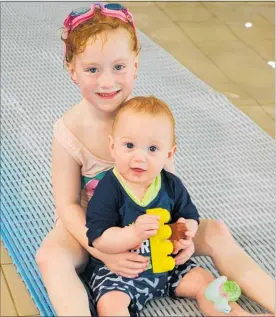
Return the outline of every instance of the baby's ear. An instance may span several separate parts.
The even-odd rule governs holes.
[[[177,149],[177,147],[175,144],[169,152],[168,155],[168,159],[172,159],[173,158],[175,153]]]

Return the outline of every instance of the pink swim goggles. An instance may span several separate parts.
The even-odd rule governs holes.
[[[103,4],[101,3],[93,3],[90,8],[80,8],[72,11],[65,19],[63,24],[65,32],[65,38],[67,38],[69,33],[73,30],[80,24],[85,21],[93,17],[96,8],[100,9],[103,15],[117,18],[127,23],[131,23],[135,30],[134,20],[132,15],[129,10],[120,4],[114,3]]]

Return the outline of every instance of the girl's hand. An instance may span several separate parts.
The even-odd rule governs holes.
[[[148,258],[145,257],[132,252],[127,251],[119,254],[105,254],[102,256],[102,260],[106,266],[107,266],[110,271],[118,275],[120,275],[127,278],[134,278],[144,271],[145,271],[148,266]]]

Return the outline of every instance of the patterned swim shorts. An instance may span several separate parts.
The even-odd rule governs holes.
[[[175,291],[181,280],[191,269],[198,266],[193,260],[189,260],[185,263],[175,267],[175,269],[163,275],[156,277],[152,276],[148,277],[140,277],[133,279],[125,278],[113,273],[104,265],[100,265],[95,268],[88,284],[90,289],[92,292],[95,306],[101,297],[105,294],[112,291],[120,291],[125,293],[130,296],[131,301],[129,307],[129,309],[131,316],[136,316],[143,308],[148,301],[154,298],[158,298],[164,296],[176,297],[175,295]]]

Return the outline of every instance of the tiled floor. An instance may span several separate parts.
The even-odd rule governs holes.
[[[163,2],[155,3],[151,2],[137,3],[129,2],[125,5],[131,9],[135,17],[137,26],[151,38],[169,52],[184,65],[212,87],[226,95],[231,101],[235,105],[244,112],[264,130],[271,136],[275,137],[274,82],[274,68],[268,65],[268,61],[275,61],[274,42],[275,38],[274,29],[274,2],[177,2]],[[5,249],[1,246],[1,316],[35,316],[39,314]],[[253,23],[251,28],[244,27],[247,22]]]

